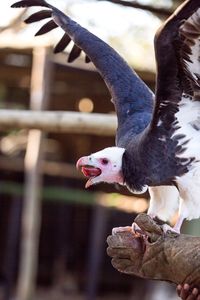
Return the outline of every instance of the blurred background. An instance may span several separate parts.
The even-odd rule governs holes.
[[[109,134],[97,133],[90,134],[62,132],[59,128],[45,132],[12,126],[12,119],[11,125],[6,128],[1,126],[0,137],[0,299],[37,300],[54,299],[59,300],[66,299],[83,300],[107,299],[154,300],[176,299],[175,286],[164,283],[157,283],[120,274],[112,267],[110,259],[106,253],[106,239],[113,227],[128,225],[132,223],[136,214],[148,210],[148,193],[137,198],[122,187],[101,184],[86,191],[84,188],[85,180],[75,168],[75,162],[80,157],[114,144],[114,132]],[[8,111],[40,110],[57,111],[73,111],[82,113],[100,113],[104,116],[114,114],[114,108],[110,100],[110,96],[103,81],[91,63],[86,65],[82,56],[71,65],[66,62],[70,44],[64,54],[52,55],[52,48],[62,35],[58,28],[45,36],[34,38],[34,33],[40,28],[41,24],[25,26],[22,21],[36,9],[10,9],[11,1],[1,1],[0,6],[0,108],[7,115]],[[182,1],[178,0],[140,0],[136,1],[110,0],[106,1],[96,0],[53,0],[49,1],[63,10],[80,23],[114,47],[129,63],[153,91],[155,83],[155,66],[153,44],[153,38],[156,30],[160,25]],[[185,225],[185,231],[195,234],[199,227],[199,222],[191,222]]]

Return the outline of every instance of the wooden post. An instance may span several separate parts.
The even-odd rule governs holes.
[[[40,164],[42,157],[42,151],[43,133],[39,130],[30,130],[28,137],[27,148],[25,158],[25,180],[24,199],[22,217],[21,247],[20,264],[17,291],[17,300],[31,300],[32,298],[36,283],[38,256],[38,252],[41,217],[41,198],[40,200],[42,185],[42,176],[40,170]],[[32,110],[42,110],[46,108],[48,99],[47,86],[50,87],[49,80],[50,82],[50,65],[48,51],[46,48],[36,48],[33,52],[32,81],[31,79],[31,93],[30,106]]]
[[[102,258],[104,251],[105,243],[104,239],[105,239],[107,220],[108,221],[109,212],[107,208],[99,205],[94,206],[93,214],[94,212],[92,223],[92,227],[91,225],[92,231],[90,241],[89,253],[88,260],[88,279],[86,289],[86,299],[88,300],[92,300],[96,299],[98,290],[98,286],[99,278],[101,274],[101,266]]]

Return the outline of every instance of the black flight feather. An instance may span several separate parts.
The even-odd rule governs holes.
[[[82,50],[77,46],[75,45],[77,44],[75,44],[72,49],[70,53],[68,58],[68,62],[72,62],[77,59],[80,55]]]
[[[49,7],[49,6],[45,1],[41,0],[23,0],[18,2],[17,2],[12,5],[11,7],[14,8],[31,7],[36,6],[40,6]]]
[[[62,38],[55,47],[54,49],[54,53],[58,53],[63,51],[68,45],[71,41],[71,39],[67,33],[65,33]]]
[[[58,27],[58,25],[52,20],[51,20],[48,22],[40,28],[40,30],[34,35],[37,36],[42,35],[49,32]]]
[[[86,55],[85,58],[85,62],[87,63],[91,62],[90,58]]]
[[[52,11],[50,10],[43,10],[38,12],[37,12],[28,17],[26,20],[23,21],[27,24],[28,24],[42,20],[47,18],[51,18],[52,14]]]

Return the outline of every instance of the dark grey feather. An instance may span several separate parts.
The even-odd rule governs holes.
[[[52,20],[51,20],[48,22],[40,28],[40,30],[34,35],[37,36],[42,35],[47,33],[58,27],[58,25]]]
[[[70,43],[71,39],[67,33],[65,33],[62,38],[59,42],[55,47],[54,49],[54,53],[58,53],[63,51],[68,45]]]
[[[50,10],[43,10],[38,12],[37,12],[28,17],[26,20],[23,21],[27,24],[28,24],[42,20],[47,18],[51,18],[52,14],[52,11]]]
[[[13,8],[29,7],[37,6],[41,6],[48,7],[48,5],[45,1],[41,0],[24,0],[17,2],[10,6]]]
[[[68,62],[72,62],[77,59],[80,55],[82,50],[78,47],[79,46],[74,45],[70,53],[68,58]]]
[[[85,58],[85,62],[87,63],[91,62],[90,58],[86,55]]]

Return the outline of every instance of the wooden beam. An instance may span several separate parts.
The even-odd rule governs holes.
[[[37,129],[42,130],[48,132],[63,132],[68,133],[91,134],[103,136],[113,136],[115,133],[117,125],[117,121],[116,116],[112,115],[92,113],[67,112],[57,111],[53,112],[47,111],[37,111],[15,110],[0,110],[0,130],[5,130],[14,128],[17,129]]]

